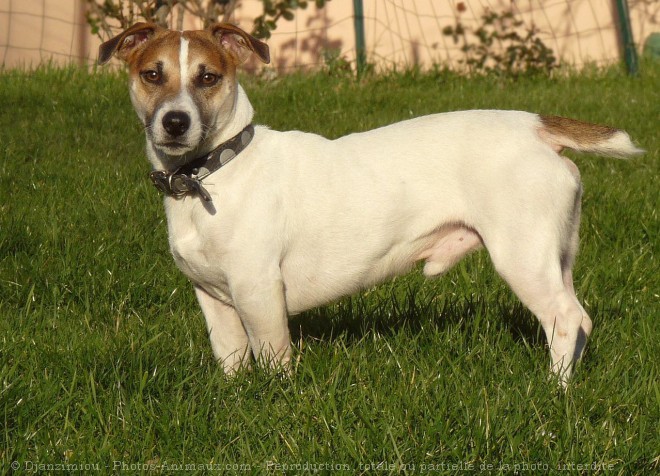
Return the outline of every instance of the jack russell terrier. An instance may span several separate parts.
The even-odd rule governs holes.
[[[264,63],[269,63],[269,46],[231,24],[216,24],[203,31],[171,31],[149,23],[139,23],[99,46],[99,64],[107,63],[113,55],[129,64],[130,98],[146,131],[148,157],[153,167],[151,179],[164,194],[170,246],[176,264],[192,282],[205,317],[214,355],[228,374],[249,363],[251,354],[272,366],[288,364],[291,352],[287,316],[316,307],[408,271],[417,261],[424,260],[423,273],[429,277],[442,275],[469,252],[485,246],[498,272],[541,323],[550,346],[551,369],[565,386],[573,363],[580,357],[593,324],[574,293],[572,270],[578,246],[581,188],[580,174],[574,163],[559,154],[565,148],[621,158],[641,153],[624,131],[565,118],[516,111],[476,110],[429,115],[333,140],[300,131],[280,132],[252,125],[253,109],[237,78],[236,68],[254,54]]]

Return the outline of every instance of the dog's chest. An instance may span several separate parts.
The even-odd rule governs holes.
[[[199,236],[195,233],[188,233],[184,235],[171,234],[169,241],[172,255],[176,264],[187,277],[197,284],[207,279],[211,271],[208,265],[208,260],[200,244]]]
[[[220,295],[217,297],[227,297],[229,293],[226,276],[222,264],[222,248],[217,245],[220,240],[214,239],[213,234],[218,232],[211,225],[200,221],[200,215],[197,210],[179,203],[172,206],[166,206],[170,250],[177,266],[193,283],[202,287],[208,291]]]

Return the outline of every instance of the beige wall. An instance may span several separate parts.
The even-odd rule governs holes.
[[[457,65],[462,53],[450,37],[442,35],[442,28],[454,24],[457,17],[466,26],[475,26],[486,7],[499,12],[512,4],[511,0],[363,0],[368,60],[382,68],[403,67],[417,64],[427,67],[435,63]],[[58,62],[93,62],[100,40],[90,34],[84,19],[84,0],[0,0],[0,60],[7,68],[35,66],[46,60]],[[579,66],[588,62],[603,64],[619,61],[621,54],[616,23],[617,15],[614,0],[518,0],[513,3],[525,25],[533,24],[540,30],[539,37],[565,62]],[[284,71],[297,68],[316,67],[323,63],[323,51],[336,50],[349,60],[355,59],[355,45],[353,25],[353,2],[349,0],[331,0],[323,10],[313,6],[298,12],[293,22],[281,21],[269,42],[274,67]],[[634,38],[639,46],[650,33],[660,31],[660,0],[629,0]],[[245,29],[251,29],[253,18],[261,13],[261,2],[257,0],[243,0],[234,20]],[[200,25],[194,18],[187,18],[187,27],[196,29]]]
[[[43,61],[65,62],[86,60],[87,41],[90,36],[84,19],[82,7],[83,2],[79,0],[0,0],[0,64],[4,63],[5,67],[27,67],[37,65]]]

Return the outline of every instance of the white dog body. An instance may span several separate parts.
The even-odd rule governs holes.
[[[229,373],[243,363],[250,352],[273,363],[288,361],[290,354],[287,316],[331,301],[409,270],[418,261],[423,260],[426,276],[441,275],[467,253],[485,245],[497,269],[525,305],[540,319],[550,343],[553,370],[566,379],[591,330],[591,321],[574,295],[571,271],[577,249],[581,186],[576,165],[557,154],[565,147],[622,157],[638,153],[625,132],[566,119],[515,111],[463,111],[426,116],[333,140],[302,132],[279,132],[257,126],[252,140],[236,159],[202,182],[212,201],[204,201],[196,194],[165,197],[171,249],[177,264],[193,283],[208,325],[213,351]],[[101,63],[115,53],[131,66],[131,98],[147,130],[148,154],[155,169],[172,170],[236,136],[252,119],[252,106],[235,79],[235,67],[253,52],[267,62],[267,47],[235,27],[220,24],[205,32],[171,32],[141,23],[101,46]]]
[[[229,276],[248,272],[251,282],[270,268],[283,283],[287,310],[292,314],[323,304],[409,270],[416,261],[426,259],[425,274],[439,275],[466,252],[478,246],[490,222],[506,222],[517,229],[520,211],[511,202],[538,204],[530,213],[546,217],[562,189],[575,189],[578,185],[567,167],[559,162],[550,147],[537,140],[538,117],[524,112],[472,111],[426,116],[331,141],[316,135],[297,132],[282,133],[259,127],[248,150],[205,183],[218,206],[210,216],[203,202],[193,196],[166,199],[171,247],[178,265],[192,281],[226,302],[232,302]],[[545,195],[553,200],[531,201],[534,194]],[[415,148],[410,148],[410,135],[415,135]],[[484,147],[492,150],[485,156]],[[514,231],[524,235],[525,229]]]

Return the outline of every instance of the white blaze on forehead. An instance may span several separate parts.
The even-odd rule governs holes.
[[[188,62],[189,50],[189,42],[182,34],[181,37],[179,57],[181,86],[182,90],[185,90],[186,85],[188,82],[189,66]]]

